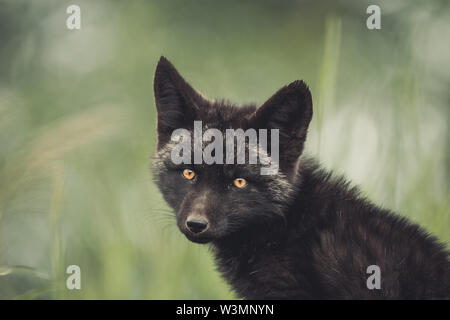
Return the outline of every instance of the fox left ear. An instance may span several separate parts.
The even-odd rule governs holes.
[[[176,129],[181,128],[186,128],[193,125],[196,116],[201,107],[207,103],[205,99],[185,81],[175,68],[165,57],[161,57],[157,66],[154,79],[154,88],[155,100],[158,116],[158,122],[157,126],[158,134],[158,150],[170,140],[172,132]]]
[[[307,85],[302,81],[298,80],[282,88],[278,91],[260,107],[255,112],[252,118],[252,122],[253,126],[259,129],[279,129],[279,145],[280,167],[286,174],[291,175],[296,167],[297,161],[303,150],[304,142],[306,138],[308,126],[312,118],[313,110],[313,106],[311,94]]]

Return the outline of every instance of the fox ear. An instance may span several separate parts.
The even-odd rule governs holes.
[[[158,116],[158,122],[157,126],[158,134],[158,150],[169,141],[173,130],[191,125],[192,126],[196,115],[199,109],[206,101],[202,96],[185,81],[175,68],[165,57],[161,57],[157,66],[154,79],[154,90],[155,100]]]
[[[311,93],[307,85],[302,81],[298,80],[280,89],[268,100],[260,107],[256,110],[252,118],[253,126],[259,129],[279,129],[279,142],[280,168],[290,175],[295,168],[297,161],[303,150],[304,142],[306,138],[308,126],[312,118],[313,108]]]

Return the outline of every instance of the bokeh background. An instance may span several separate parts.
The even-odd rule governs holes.
[[[126,1],[0,0],[0,298],[109,299],[226,299],[235,297],[215,270],[208,247],[189,243],[176,229],[172,215],[152,181],[149,170],[150,158],[155,150],[155,108],[152,87],[154,70],[159,56],[166,55],[193,86],[211,98],[222,97],[234,102],[263,102],[280,87],[296,79],[303,79],[310,85],[315,105],[315,113],[306,147],[308,153],[318,156],[324,165],[351,179],[374,201],[412,219],[446,242],[450,243],[450,135],[450,6],[447,0],[323,1],[268,0],[264,1]],[[66,267],[73,264],[81,266],[82,290],[65,289]],[[382,30],[367,30],[366,9],[371,3],[381,6]],[[81,6],[81,30],[68,30],[66,9],[71,3]]]

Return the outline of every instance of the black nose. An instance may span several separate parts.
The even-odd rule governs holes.
[[[188,217],[186,221],[186,225],[189,230],[193,233],[196,234],[200,233],[204,231],[208,228],[208,223],[204,218],[200,217]]]

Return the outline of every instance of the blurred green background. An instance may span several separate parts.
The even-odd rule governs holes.
[[[296,79],[303,79],[310,85],[315,103],[315,113],[307,143],[307,152],[318,156],[324,165],[346,175],[374,201],[412,219],[446,242],[450,243],[450,138],[449,133],[450,111],[450,7],[448,1],[391,0],[381,1],[192,1],[124,1],[0,0],[0,298],[111,299],[226,299],[235,297],[216,271],[208,247],[190,243],[177,230],[171,213],[152,181],[149,172],[150,158],[155,150],[155,110],[152,87],[154,70],[159,56],[166,55],[193,86],[211,98],[222,97],[234,102],[263,102],[280,87]],[[66,267],[73,264],[81,267],[82,290],[65,289]],[[367,30],[366,9],[370,3],[381,6],[382,30]],[[81,30],[68,30],[66,9],[71,3],[81,6]]]

